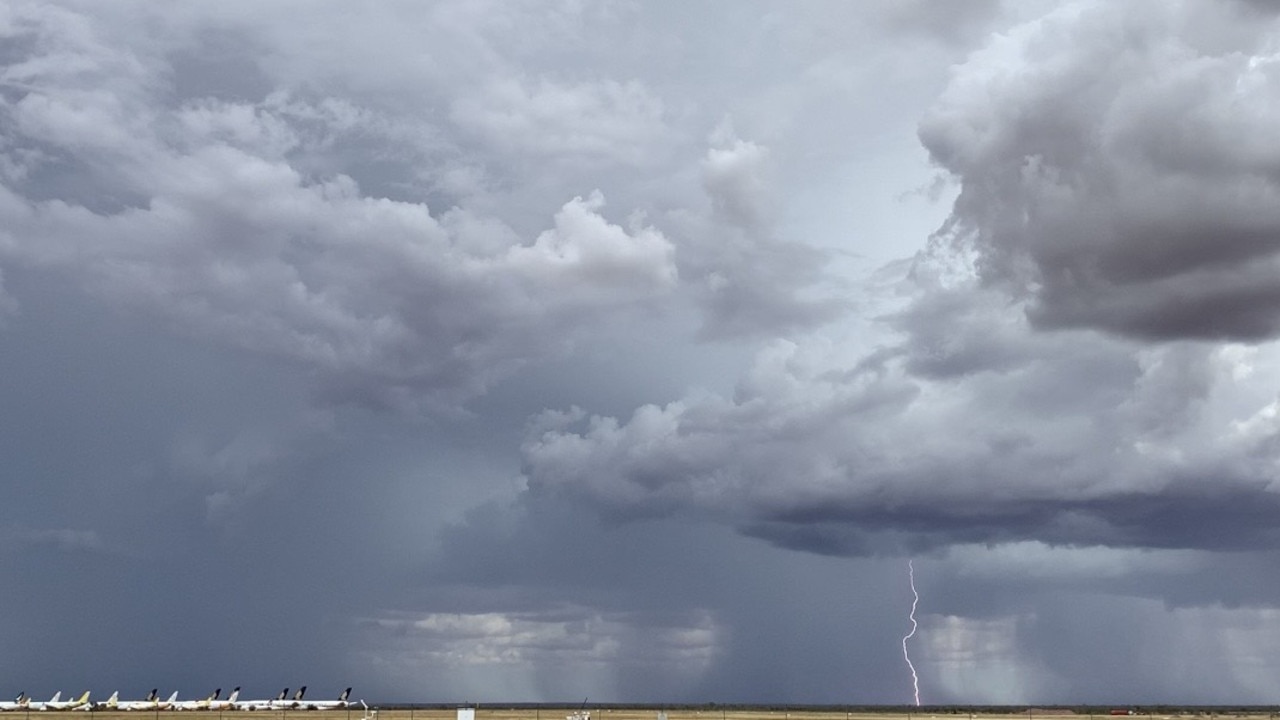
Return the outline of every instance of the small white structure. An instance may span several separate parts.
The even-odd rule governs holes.
[[[471,707],[459,707],[457,710],[456,720],[475,720],[475,708]]]

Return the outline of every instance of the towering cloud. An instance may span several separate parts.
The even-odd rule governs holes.
[[[601,699],[628,702],[905,703],[914,689],[900,652],[912,599],[908,566],[920,595],[911,650],[923,702],[1275,702],[1280,432],[1280,95],[1280,12],[1262,0],[947,0],[624,2],[609,0],[384,0],[374,4],[239,0],[195,4],[12,0],[0,5],[0,461],[0,676],[38,696],[62,687],[175,687],[188,696],[215,680],[266,695],[285,683],[355,690],[371,702]]]
[[[501,221],[455,207],[435,214],[424,203],[368,196],[348,174],[306,172],[307,159],[353,132],[394,134],[378,113],[332,97],[310,102],[279,93],[251,102],[200,98],[174,104],[169,98],[165,66],[159,59],[116,46],[71,12],[20,7],[9,41],[32,45],[34,54],[4,72],[14,97],[4,105],[4,143],[10,150],[0,193],[1,253],[8,262],[62,272],[118,305],[165,319],[183,332],[303,362],[342,394],[373,402],[454,402],[472,395],[529,360],[558,353],[600,315],[665,297],[676,285],[674,248],[659,230],[639,224],[626,230],[599,215],[605,200],[598,191],[563,204],[551,228],[527,240]]]
[[[953,213],[927,250],[903,267],[898,299],[864,307],[884,319],[837,341],[815,335],[774,342],[729,396],[701,394],[636,410],[630,418],[591,417],[534,432],[523,447],[531,484],[536,492],[568,493],[621,516],[707,514],[785,546],[837,554],[899,551],[961,543],[1036,540],[1053,544],[1216,548],[1272,547],[1279,539],[1270,521],[1280,505],[1271,471],[1276,436],[1272,346],[1214,345],[1203,340],[1267,341],[1279,327],[1280,185],[1277,61],[1268,51],[1279,21],[1236,7],[1188,3],[1071,3],[995,38],[953,71],[949,85],[921,124],[920,135],[933,158],[960,186]],[[1204,514],[1233,516],[1232,526],[1198,530]]]
[[[1280,332],[1280,288],[1276,279],[1280,232],[1280,130],[1274,120],[1280,103],[1280,59],[1274,45],[1278,19],[1227,2],[1218,8],[1202,2],[1141,3],[1072,3],[994,40],[955,71],[949,87],[921,124],[920,135],[932,158],[955,178],[961,189],[944,237],[974,250],[982,282],[1030,299],[1029,316],[1039,328],[1089,327],[1139,338],[1266,340]]]

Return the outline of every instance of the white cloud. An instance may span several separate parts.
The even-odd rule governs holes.
[[[505,677],[504,685],[526,687],[530,693],[552,696],[579,687],[582,679],[590,676],[595,687],[626,687],[629,677],[639,673],[666,678],[668,688],[695,686],[725,650],[725,630],[708,611],[692,611],[679,618],[650,616],[645,613],[600,613],[584,607],[567,606],[543,612],[501,613],[387,613],[360,621],[359,662],[384,667],[391,675],[447,677],[464,684],[480,670]],[[548,688],[549,679],[573,677],[579,680],[558,680]]]
[[[1204,568],[1211,562],[1212,554],[1198,551],[1092,547],[1053,546],[1040,542],[1028,541],[1003,544],[995,547],[971,545],[954,546],[946,552],[946,565],[950,571],[979,579],[1014,578],[1033,578],[1038,581],[1073,582],[1122,578],[1138,573],[1182,574],[1193,568]]]
[[[535,430],[523,448],[532,490],[580,497],[610,513],[646,515],[691,512],[715,517],[785,545],[828,552],[861,552],[934,544],[1036,540],[1048,543],[1201,547],[1271,542],[1266,508],[1278,502],[1271,490],[1274,427],[1262,426],[1269,379],[1237,380],[1235,355],[1192,344],[1141,348],[1089,332],[1030,333],[1018,307],[971,285],[946,291],[925,281],[908,312],[892,316],[902,335],[882,335],[881,349],[860,355],[868,336],[837,345],[820,339],[776,343],[761,352],[731,398],[706,393],[637,409],[631,418],[590,417],[577,426]],[[1190,525],[1207,507],[1259,507],[1253,522],[1239,518],[1230,533],[1200,534]],[[1243,428],[1256,428],[1256,440],[1242,441]],[[1271,357],[1278,349],[1270,344],[1256,350]]]

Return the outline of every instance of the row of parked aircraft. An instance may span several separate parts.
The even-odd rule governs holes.
[[[239,700],[240,687],[236,687],[226,699],[220,699],[220,688],[205,699],[179,701],[176,690],[165,700],[159,699],[158,690],[154,688],[145,700],[120,700],[118,691],[113,693],[106,701],[92,702],[88,690],[77,699],[62,701],[60,691],[47,701],[34,701],[23,692],[13,701],[0,701],[0,711],[47,711],[51,710],[110,711],[118,710],[131,711],[189,710],[245,711],[270,710],[325,710],[344,709],[357,704],[349,700],[351,688],[346,688],[336,700],[320,701],[303,699],[307,687],[303,686],[289,699],[287,687],[276,698],[267,700]]]

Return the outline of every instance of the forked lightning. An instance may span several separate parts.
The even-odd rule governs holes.
[[[907,641],[916,634],[918,626],[915,616],[919,598],[914,582],[914,575],[913,560],[909,559],[908,565],[910,586],[913,596],[913,600],[909,616],[911,624],[911,629],[902,639],[903,654],[911,674],[913,690],[914,705],[921,706],[918,675],[909,655]]]

